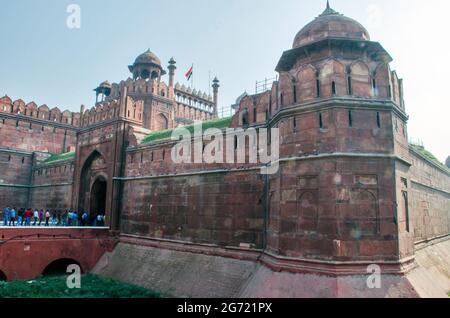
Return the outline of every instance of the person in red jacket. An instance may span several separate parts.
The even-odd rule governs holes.
[[[31,208],[28,208],[25,212],[25,218],[26,222],[25,223],[26,226],[30,226],[31,224],[31,220],[33,216],[33,212]]]

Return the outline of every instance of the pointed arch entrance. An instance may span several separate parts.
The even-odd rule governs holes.
[[[165,130],[169,128],[168,121],[167,117],[163,114],[161,113],[157,115],[156,121],[156,125],[155,129],[156,131]]]
[[[86,160],[82,168],[80,182],[79,205],[79,212],[89,212],[92,218],[98,213],[104,214],[108,213],[107,209],[108,177],[107,171],[108,168],[107,163],[103,155],[99,152],[96,149]]]
[[[90,196],[90,213],[93,213],[94,215],[101,214],[103,215],[106,211],[106,206],[107,184],[107,180],[103,176],[99,176],[94,182],[91,189]]]

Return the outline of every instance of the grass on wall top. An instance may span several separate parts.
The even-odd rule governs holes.
[[[202,127],[203,131],[212,128],[224,129],[229,127],[231,123],[232,117],[222,118],[210,120],[208,121],[202,122]],[[175,128],[166,130],[154,132],[148,135],[143,139],[142,143],[148,143],[161,140],[170,139]],[[197,124],[187,126],[183,127],[193,134],[194,128]]]
[[[68,153],[58,154],[53,154],[42,163],[54,163],[54,162],[67,160],[75,158],[75,152],[66,152]]]
[[[412,149],[423,157],[434,163],[439,166],[446,171],[450,173],[450,169],[447,167],[435,157],[432,153],[427,150],[422,146],[413,144],[409,144]]]

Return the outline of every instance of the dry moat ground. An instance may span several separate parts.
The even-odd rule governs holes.
[[[120,282],[107,278],[100,277],[95,275],[88,274],[81,277],[81,289],[69,289],[66,284],[66,280],[67,276],[53,276],[41,277],[35,280],[6,282],[0,282],[0,298],[160,298],[164,296],[157,292],[133,285]]]

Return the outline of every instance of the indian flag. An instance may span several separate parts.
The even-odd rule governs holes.
[[[192,65],[188,72],[187,72],[185,76],[188,82],[190,80],[193,75],[193,65]]]

